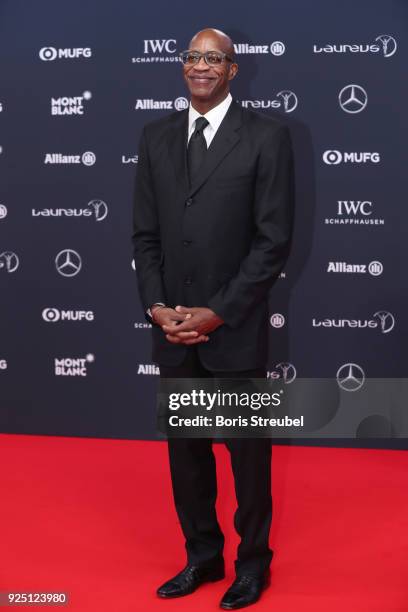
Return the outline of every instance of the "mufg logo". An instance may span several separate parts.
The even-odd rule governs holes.
[[[44,61],[52,61],[56,59],[70,59],[89,58],[92,56],[92,52],[90,48],[64,48],[44,47],[40,49],[39,54],[40,59]]]

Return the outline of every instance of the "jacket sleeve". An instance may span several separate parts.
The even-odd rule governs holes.
[[[241,263],[238,273],[214,295],[209,299],[208,306],[224,320],[225,324],[233,328],[241,325],[260,301],[264,299],[283,268],[289,253],[293,223],[294,189],[293,157],[289,129],[285,126],[279,126],[278,130],[273,130],[265,139],[260,152],[254,189],[253,216],[255,227],[251,248]]]
[[[154,193],[153,183],[145,129],[144,129],[139,143],[138,160],[134,192],[133,211],[133,231],[132,238],[134,259],[140,296],[145,312],[155,303],[166,303],[165,293],[160,266],[162,252],[157,208]]]

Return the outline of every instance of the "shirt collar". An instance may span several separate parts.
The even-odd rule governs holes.
[[[212,129],[216,131],[221,123],[232,101],[231,93],[228,93],[227,97],[220,103],[209,111],[204,115],[201,115],[197,110],[193,108],[190,100],[189,111],[188,123],[189,129],[189,135],[193,128],[194,123],[197,118],[203,116],[207,119]]]

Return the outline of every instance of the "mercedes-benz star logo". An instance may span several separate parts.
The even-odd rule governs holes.
[[[66,277],[70,277],[74,276],[80,272],[82,265],[82,261],[80,255],[75,251],[71,249],[64,249],[58,253],[55,259],[55,264],[58,272],[62,275]]]
[[[354,363],[346,363],[339,368],[337,372],[336,377],[339,387],[344,390],[349,392],[353,392],[359,390],[363,386],[365,379],[365,375],[363,369],[358,365]]]
[[[344,87],[340,92],[338,97],[340,106],[343,111],[347,113],[354,114],[358,113],[365,109],[367,105],[368,97],[366,91],[360,86],[355,84],[351,84]]]

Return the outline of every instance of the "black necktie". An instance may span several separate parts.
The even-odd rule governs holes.
[[[187,151],[188,170],[189,172],[190,184],[192,183],[204,159],[207,149],[206,141],[203,132],[205,128],[209,123],[205,117],[200,117],[196,119],[195,125],[195,129],[189,141]]]

